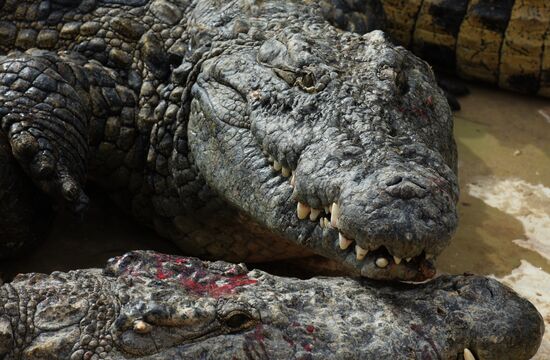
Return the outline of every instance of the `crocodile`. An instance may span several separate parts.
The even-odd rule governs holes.
[[[11,150],[0,175],[11,181],[1,194],[0,212],[15,215],[0,219],[0,255],[10,255],[40,236],[20,232],[45,217],[48,211],[21,211],[35,207],[41,198],[27,195],[35,185],[57,208],[65,207],[81,215],[89,201],[84,189],[87,181],[99,185],[120,207],[173,242],[187,254],[207,259],[255,262],[318,254],[337,262],[350,273],[378,279],[424,280],[434,275],[433,259],[446,247],[457,225],[457,165],[451,112],[429,65],[403,48],[392,44],[380,30],[363,35],[337,30],[325,20],[320,7],[299,1],[135,0],[1,0],[0,9],[0,75],[0,126]],[[29,177],[33,185],[19,179]]]
[[[550,97],[550,2],[542,0],[320,0],[324,13],[328,20],[343,29],[363,33],[375,29],[383,29],[389,33],[395,42],[407,47],[438,69],[455,73],[464,79],[477,80],[496,85],[502,88],[528,94]]]
[[[55,272],[50,275],[33,273],[20,275],[0,288],[0,359],[50,360],[67,359],[329,359],[463,359],[530,359],[541,343],[544,326],[542,318],[533,305],[496,280],[473,275],[455,276],[445,275],[420,285],[388,283],[342,277],[299,279],[274,276],[259,270],[248,271],[244,265],[220,261],[204,262],[195,258],[166,255],[149,251],[134,251],[109,260],[104,269],[73,270],[67,273]]]

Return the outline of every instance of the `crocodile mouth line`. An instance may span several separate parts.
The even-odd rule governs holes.
[[[413,267],[429,269],[426,278],[431,277],[431,269],[433,269],[433,261],[435,256],[423,250],[420,254],[412,257],[402,258],[391,254],[389,250],[383,245],[367,249],[360,246],[351,238],[346,236],[339,228],[339,221],[340,209],[339,205],[335,202],[326,205],[321,208],[314,208],[303,202],[296,201],[296,217],[303,222],[317,222],[316,228],[320,229],[324,237],[329,233],[337,232],[338,235],[329,235],[333,240],[333,247],[341,258],[346,259],[353,258],[358,262],[360,267],[362,262],[373,260],[375,265],[378,269],[383,270],[402,265],[409,267]],[[275,174],[287,179],[291,187],[294,188],[296,183],[296,177],[295,170],[290,167],[284,166],[282,161],[278,160],[264,149],[263,153]],[[311,237],[316,232],[314,227],[310,234]],[[406,232],[405,237],[413,236]]]

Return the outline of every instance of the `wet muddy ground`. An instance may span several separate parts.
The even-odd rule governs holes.
[[[459,207],[460,225],[452,243],[438,259],[438,267],[441,272],[456,273],[470,272],[486,275],[492,275],[508,284],[521,294],[531,300],[545,318],[547,331],[540,350],[535,359],[550,360],[550,101],[546,99],[534,99],[474,86],[472,95],[461,99],[463,110],[457,113],[455,119],[455,135],[459,152],[459,172],[461,191]]]
[[[468,272],[495,276],[532,301],[543,315],[550,330],[550,101],[525,97],[482,87],[472,87],[472,95],[461,99],[463,110],[456,114],[455,131],[459,152],[459,169],[461,192],[459,208],[460,224],[454,240],[438,261],[439,271],[454,274]],[[33,253],[17,261],[2,264],[3,271],[16,272],[67,270],[76,268],[99,267],[110,257],[132,249],[154,249],[162,252],[177,253],[178,249],[120,212],[98,193],[92,190],[93,205],[84,222],[78,223],[65,213],[57,217],[53,231],[47,241],[39,245]],[[550,359],[550,334],[546,334],[545,340],[535,359]]]

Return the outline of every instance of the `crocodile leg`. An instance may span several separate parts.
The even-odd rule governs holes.
[[[8,140],[11,153],[1,158],[0,170],[5,179],[16,177],[23,178],[22,173],[26,174],[35,186],[51,198],[53,202],[80,214],[86,207],[88,200],[83,188],[87,174],[94,172],[93,163],[88,161],[94,152],[105,157],[109,165],[118,166],[112,155],[113,151],[105,151],[103,142],[110,118],[122,117],[123,106],[135,107],[135,101],[116,73],[77,54],[65,52],[57,53],[39,50],[29,50],[25,53],[14,52],[0,58],[0,134]],[[3,218],[0,223],[4,229],[23,229],[35,222],[28,220],[37,204],[32,200],[26,200],[33,190],[30,182],[16,182],[16,193],[6,189],[10,186],[6,180],[0,183],[0,195],[5,192],[0,211],[6,213],[15,213],[20,210],[24,216]],[[0,247],[0,256],[7,256],[12,252]],[[28,242],[36,237],[27,234],[22,237]],[[19,166],[9,163],[15,157]],[[11,203],[3,200],[12,199]]]
[[[79,91],[82,87],[68,63],[53,53],[38,51],[23,54],[13,53],[0,59],[0,111],[2,132],[7,135],[14,155],[23,169],[38,187],[57,201],[65,204],[76,213],[83,210],[89,201],[82,188],[85,177],[85,169],[88,150],[86,137],[87,121],[87,105]]]

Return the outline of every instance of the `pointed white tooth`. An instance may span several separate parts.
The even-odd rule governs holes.
[[[320,214],[321,210],[317,209],[311,209],[310,218],[311,221],[316,221]]]
[[[334,203],[332,204],[331,213],[331,224],[334,228],[338,228],[338,221],[340,213],[340,210],[338,204]]]
[[[401,263],[402,259],[402,258],[395,256],[393,256],[393,258],[396,264],[399,265]]]
[[[434,258],[435,256],[432,254],[427,254],[425,255],[426,259],[427,259],[429,260]]]
[[[325,208],[324,206],[324,210],[326,214],[329,214],[330,212],[330,206],[326,206]]]
[[[389,263],[387,259],[382,257],[376,260],[376,265],[381,268],[385,268]]]
[[[321,228],[324,228],[324,223],[325,225],[324,218],[320,218],[319,220],[319,224]]]
[[[277,161],[274,161],[273,166],[273,167],[276,171],[280,171],[282,169],[282,165]]]
[[[357,245],[356,245],[355,249],[356,253],[356,259],[359,260],[363,260],[366,256],[368,254],[368,250],[361,247]]]
[[[146,334],[151,332],[152,330],[152,326],[142,320],[135,320],[133,324],[133,331],[139,334]]]
[[[474,355],[472,353],[468,348],[464,348],[464,353],[463,351],[464,359],[465,360],[476,360]]]
[[[290,169],[285,167],[282,167],[282,175],[285,177],[289,177],[291,173]]]
[[[300,220],[306,219],[308,216],[310,212],[310,207],[305,204],[298,202],[297,209],[297,215]]]
[[[404,259],[408,262],[410,262],[412,259],[412,257],[409,257]]]
[[[342,233],[339,233],[339,245],[341,250],[345,250],[346,249],[353,243],[353,240],[350,240],[345,237]]]
[[[324,224],[325,228],[332,228],[329,220],[327,219],[329,218],[323,218],[324,220]]]
[[[270,155],[268,156],[268,160],[271,164],[272,163],[274,162],[274,158]]]
[[[408,241],[412,240],[412,236],[413,237],[411,233],[407,232],[406,234],[405,232],[405,237]]]
[[[296,181],[295,175],[293,172],[292,175],[290,182],[291,186],[293,186],[294,188]]]

